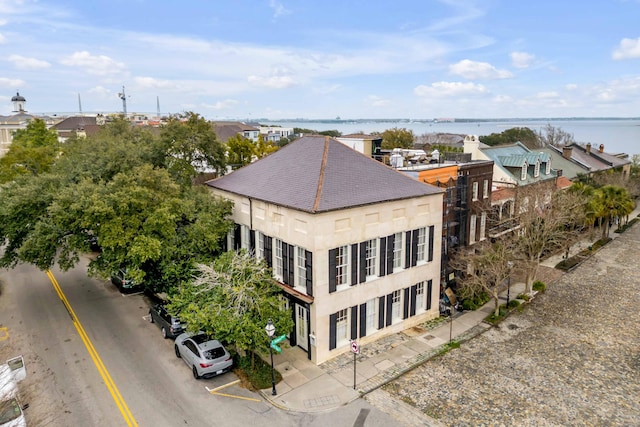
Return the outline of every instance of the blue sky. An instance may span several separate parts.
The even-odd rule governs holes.
[[[225,0],[155,1],[139,0],[0,0],[0,114],[11,114],[10,98],[18,91],[27,99],[27,110],[33,113],[78,112],[80,95],[83,112],[121,112],[123,103],[117,95],[125,85],[128,111],[156,113],[158,98],[162,114],[195,111],[210,119],[359,118],[408,118],[639,117],[640,113],[640,0],[587,0],[578,3],[567,0],[399,0],[395,1],[361,0]]]

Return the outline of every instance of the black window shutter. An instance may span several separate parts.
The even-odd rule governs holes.
[[[255,230],[250,230],[250,235],[249,250],[252,252],[256,251],[255,250]]]
[[[431,304],[433,285],[433,281],[431,280],[428,281],[426,296],[426,309],[429,310],[431,309]]]
[[[358,245],[356,244],[352,244],[351,247],[351,281],[350,285],[353,286],[357,284],[358,284]]]
[[[405,268],[407,268],[411,267],[411,238],[412,234],[410,230],[405,233]]]
[[[410,316],[409,315],[409,293],[410,289],[408,287],[403,289],[403,319],[405,319]]]
[[[433,261],[434,251],[434,226],[430,226],[429,229],[429,236],[428,257],[428,262]]]
[[[387,273],[387,253],[386,249],[387,245],[387,238],[383,238],[385,237],[379,239],[380,245],[379,270],[379,274],[377,274],[381,277],[386,275]]]
[[[305,250],[305,254],[306,284],[305,282],[307,296],[313,296],[313,278],[312,253]]]
[[[293,245],[283,244],[288,247],[288,283],[290,286],[294,286],[295,282],[295,270],[294,266],[295,256],[294,246]],[[286,259],[285,262],[287,262]]]
[[[418,252],[417,254],[418,238],[418,231],[417,229],[412,231],[412,241],[411,248],[412,252],[411,257],[411,267],[413,267],[417,265],[417,260]]]
[[[351,340],[355,340],[359,337],[357,336],[358,332],[358,307],[356,304],[355,306],[351,307],[351,315],[350,317],[351,323],[350,327],[351,331]]]
[[[359,261],[359,283],[362,283],[366,281],[366,246],[367,246],[366,242],[361,242],[360,244]]]
[[[385,325],[387,326],[391,325],[392,321],[392,309],[393,297],[393,293],[391,293],[387,295],[386,300],[386,320]]]
[[[234,250],[237,250],[241,248],[241,228],[240,224],[234,224]]]
[[[329,349],[332,350],[336,348],[337,344],[336,332],[337,326],[337,313],[335,313],[328,316],[330,317],[329,344]]]
[[[379,299],[378,321],[378,329],[380,329],[384,328],[385,324],[384,320],[385,318],[384,314],[385,312],[385,297],[381,296]]]
[[[360,322],[359,327],[359,333],[360,331],[359,337],[361,338],[366,336],[366,317],[367,315],[366,310],[367,304],[365,303],[360,305],[359,322]]]
[[[416,313],[416,305],[417,289],[417,285],[413,285],[412,287],[411,285],[410,302],[410,311],[409,315],[413,317]]]
[[[337,249],[331,249],[329,252],[329,261],[328,259],[329,267],[328,265],[329,271],[328,275],[329,277],[329,292],[332,293],[336,291],[336,286],[337,272],[336,263]]]
[[[387,274],[391,274],[393,273],[393,269],[394,259],[393,261],[394,251],[393,253],[394,247],[395,235],[391,235],[386,238],[386,260],[387,264],[386,268]]]
[[[272,253],[272,238],[268,236],[264,236],[264,254],[267,265],[271,268],[273,266]]]

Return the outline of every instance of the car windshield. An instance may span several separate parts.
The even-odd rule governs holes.
[[[221,347],[217,347],[210,349],[203,352],[205,358],[209,360],[213,360],[224,356],[225,352],[223,348]]]
[[[21,414],[21,410],[20,406],[18,402],[14,397],[10,399],[5,401],[0,402],[0,424],[8,423],[8,422],[17,419]]]

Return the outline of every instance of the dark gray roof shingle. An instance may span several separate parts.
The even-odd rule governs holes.
[[[365,205],[443,193],[441,189],[415,180],[389,167],[358,152],[331,138],[320,136],[307,136],[294,141],[273,154],[222,177],[206,182],[211,187],[278,205],[313,213],[336,210]]]

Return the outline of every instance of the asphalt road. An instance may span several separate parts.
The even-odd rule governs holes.
[[[28,373],[27,379],[21,384],[25,400],[30,406],[26,413],[31,426],[244,426],[257,424],[275,426],[379,426],[398,425],[393,419],[360,400],[331,413],[305,414],[280,411],[264,401],[258,393],[251,392],[237,385],[232,385],[219,391],[236,397],[209,394],[206,388],[213,389],[238,379],[232,372],[211,379],[195,380],[185,363],[174,355],[172,340],[163,339],[157,326],[148,322],[148,301],[144,295],[123,295],[108,281],[87,278],[86,272],[87,260],[82,260],[78,267],[68,272],[52,271],[71,309],[86,335],[85,341],[47,275],[31,266],[21,265],[10,271],[0,271],[0,279],[3,284],[0,296],[0,327],[6,328],[6,336],[0,335],[0,360],[18,354],[24,354]],[[95,349],[93,357],[86,345]]]

